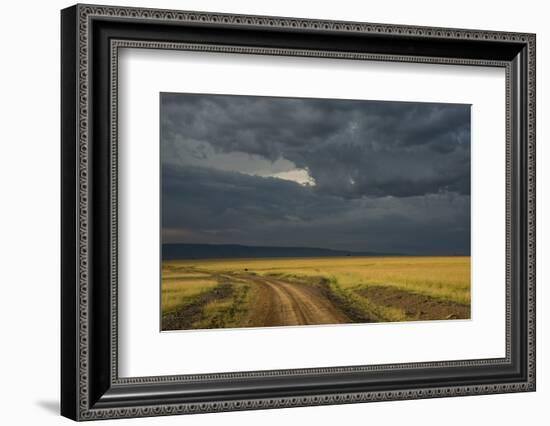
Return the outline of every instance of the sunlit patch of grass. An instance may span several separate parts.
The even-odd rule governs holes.
[[[470,257],[418,257],[416,258],[384,258],[377,262],[371,262],[351,267],[334,275],[343,289],[358,289],[362,287],[377,286],[391,286],[405,291],[464,304],[470,304]]]
[[[254,292],[254,283],[247,278],[253,275],[263,275],[315,285],[323,277],[331,282],[331,290],[347,300],[353,306],[385,321],[399,321],[404,319],[404,312],[393,307],[376,305],[358,294],[359,290],[373,286],[390,287],[416,294],[466,305],[470,305],[470,257],[415,257],[397,256],[395,257],[330,257],[306,258],[231,259],[186,260],[163,262],[163,311],[171,309],[195,296],[216,286],[219,280],[229,280],[234,286],[249,285],[252,291],[248,292],[247,299],[239,302],[241,313],[245,311],[244,306],[250,303],[250,294]],[[223,300],[205,308],[206,312],[226,312],[220,317],[226,325],[245,318],[244,314],[237,318],[225,305],[229,301]],[[233,300],[230,306],[236,306]]]
[[[352,290],[373,285],[380,286],[390,286],[415,293],[465,304],[470,303],[470,257],[465,256],[449,257],[397,257],[343,257],[252,259],[238,259],[181,261],[180,266],[193,265],[197,270],[214,272],[231,271],[264,275],[277,275],[285,277],[321,277],[335,278],[343,290]]]
[[[181,277],[165,277],[163,276],[161,296],[162,312],[167,313],[191,303],[197,296],[218,286],[217,280],[213,279]]]

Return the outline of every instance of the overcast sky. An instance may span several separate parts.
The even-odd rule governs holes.
[[[470,105],[241,96],[161,93],[162,225],[163,243],[198,243],[317,247],[358,251],[371,251],[416,254],[470,254]]]

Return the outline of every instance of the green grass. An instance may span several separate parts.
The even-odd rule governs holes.
[[[233,286],[233,293],[231,297],[226,299],[218,300],[210,302],[205,305],[200,319],[193,324],[193,328],[201,329],[208,328],[222,328],[241,327],[246,326],[246,321],[252,298],[252,294],[249,284],[235,283]]]

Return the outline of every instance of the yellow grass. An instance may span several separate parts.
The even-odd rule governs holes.
[[[470,304],[470,257],[406,257],[344,257],[244,259],[204,260],[187,260],[162,263],[164,268],[172,274],[179,274],[183,271],[194,274],[226,273],[234,271],[241,272],[247,269],[248,273],[265,274],[277,274],[292,277],[325,277],[332,280],[343,290],[354,290],[371,286],[389,286],[415,293],[465,304]],[[197,278],[193,283],[201,281]]]
[[[164,313],[169,312],[190,302],[197,296],[219,285],[216,279],[209,278],[209,274],[201,273],[186,273],[177,268],[171,268],[163,265],[162,280],[162,310]]]
[[[470,304],[470,257],[428,257],[406,258],[400,257],[398,258],[383,258],[357,264],[345,270],[336,271],[335,277],[339,285],[344,289],[353,289],[371,286],[390,286],[414,293],[452,301],[463,304]]]

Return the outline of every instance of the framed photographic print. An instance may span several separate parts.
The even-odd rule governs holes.
[[[62,45],[62,415],[77,420],[148,416],[527,391],[535,391],[535,36],[531,34],[86,5],[77,5],[61,11]]]
[[[360,323],[423,320],[470,319],[470,105],[370,101],[172,93],[160,93],[161,220],[162,268],[161,291],[161,330],[206,329]]]

